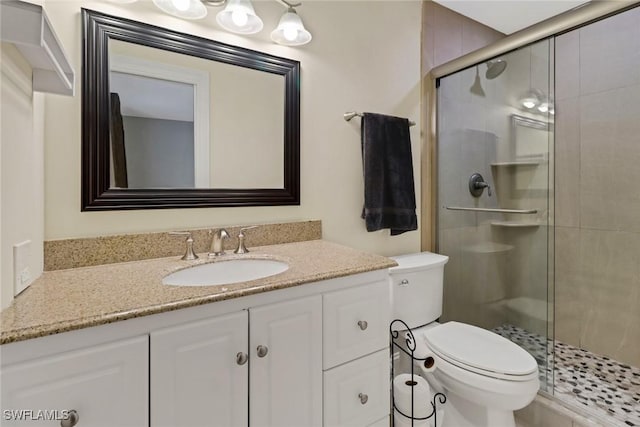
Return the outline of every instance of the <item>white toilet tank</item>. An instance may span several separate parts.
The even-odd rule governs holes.
[[[429,252],[414,253],[392,257],[399,265],[389,269],[390,276],[393,319],[402,319],[411,329],[433,322],[441,316],[443,299],[443,279],[444,267],[449,257]]]

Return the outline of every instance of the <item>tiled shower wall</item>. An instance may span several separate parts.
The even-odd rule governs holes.
[[[559,36],[556,40],[556,257],[556,339],[598,353],[635,366],[640,366],[640,6],[629,11]]]

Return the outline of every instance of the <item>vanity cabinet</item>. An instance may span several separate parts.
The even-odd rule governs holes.
[[[310,297],[261,306],[235,313],[156,331],[150,334],[151,350],[150,365],[151,427],[248,426],[320,426],[322,422],[322,296]]]
[[[79,417],[78,426],[87,427],[122,426],[148,426],[148,336],[138,337],[36,359],[3,367],[0,376],[2,403],[2,426],[60,426],[65,411],[75,410]]]
[[[390,311],[388,276],[387,271],[374,271],[236,298],[23,341],[2,346],[2,410],[77,410],[81,427],[203,427],[207,426],[244,427],[318,427],[322,426],[365,427],[384,425],[389,415],[389,371],[388,330]],[[14,425],[61,425],[60,421],[47,423],[36,421]],[[2,425],[13,425],[4,419]]]

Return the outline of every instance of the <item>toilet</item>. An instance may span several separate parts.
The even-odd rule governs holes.
[[[538,367],[534,358],[522,348],[507,339],[487,330],[463,323],[452,321],[441,324],[435,321],[442,315],[443,283],[444,267],[449,257],[427,252],[392,257],[399,265],[390,269],[391,294],[394,319],[400,319],[406,323],[414,335],[416,343],[415,357],[429,353],[433,355],[436,369],[431,372],[425,372],[416,364],[415,372],[423,376],[434,390],[446,394],[447,400],[443,407],[443,416],[438,415],[438,427],[515,427],[513,411],[526,407],[535,397],[539,388]]]

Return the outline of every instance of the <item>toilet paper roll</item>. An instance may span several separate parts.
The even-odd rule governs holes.
[[[427,344],[426,339],[423,335],[419,335],[416,339],[416,346],[415,350],[413,354],[414,362],[414,366],[419,367],[418,373],[428,373],[433,372],[436,368],[436,357]],[[414,360],[419,359],[421,360]]]
[[[421,360],[414,360],[414,366],[418,368],[420,373],[421,372],[424,374],[430,373],[436,370],[437,366],[436,365],[436,360],[435,356],[432,352],[428,351],[419,355]]]
[[[404,374],[400,374],[394,378],[393,382],[394,398],[394,403],[396,408],[408,416],[412,416],[412,388],[413,390],[413,418],[423,418],[428,416],[431,412],[431,407],[430,403],[431,399],[430,387],[426,380],[418,375]]]
[[[412,425],[411,419],[405,417],[396,410],[394,410],[394,427],[430,427],[429,420],[414,420]]]

